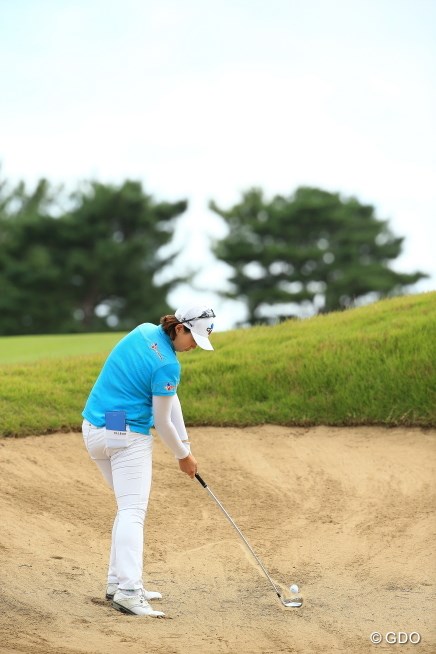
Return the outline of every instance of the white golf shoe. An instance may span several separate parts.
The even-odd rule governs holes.
[[[118,589],[118,583],[108,583],[106,591],[106,600],[113,600],[115,594]],[[160,592],[154,591],[148,591],[144,589],[143,592],[147,601],[161,600],[162,596]]]
[[[145,591],[142,589],[137,595],[125,595],[122,590],[117,590],[112,601],[112,607],[121,612],[128,614],[140,616],[146,616],[160,618],[164,618],[166,614],[160,611],[155,611],[148,602],[145,595]]]

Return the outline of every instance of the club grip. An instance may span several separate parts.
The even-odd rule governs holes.
[[[207,485],[200,475],[197,472],[195,475],[196,478],[203,487],[203,488],[207,488]]]

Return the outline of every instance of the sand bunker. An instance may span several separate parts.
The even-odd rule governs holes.
[[[180,473],[173,457],[155,437],[153,484],[146,525],[145,568],[147,587],[161,591],[165,600],[154,606],[164,608],[169,620],[142,619],[117,613],[104,598],[111,525],[115,509],[113,497],[84,449],[80,433],[0,440],[0,537],[1,583],[0,651],[35,654],[180,653],[194,651],[204,654],[236,653],[242,654],[394,651],[391,644],[371,645],[371,632],[418,632],[422,639],[420,645],[401,645],[401,652],[436,652],[435,613],[436,560],[434,534],[436,431],[370,428],[340,429],[323,427],[308,429],[268,426],[243,429],[195,428],[189,431],[201,473],[236,521],[278,584],[299,583],[306,604],[300,609],[285,609],[238,537],[202,486]]]

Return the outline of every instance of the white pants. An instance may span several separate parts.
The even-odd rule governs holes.
[[[128,446],[124,448],[107,448],[105,440],[105,428],[99,428],[84,420],[82,426],[84,442],[91,459],[95,462],[109,486],[114,492],[118,508],[112,531],[112,540],[108,576],[108,583],[118,583],[121,590],[142,588],[144,525],[151,485],[153,436],[130,432],[128,436]]]

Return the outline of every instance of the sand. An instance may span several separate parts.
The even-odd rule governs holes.
[[[415,429],[341,428],[320,427],[311,429],[267,426],[243,429],[193,428],[190,433],[200,472],[243,531],[277,583],[285,589],[292,583],[298,583],[305,601],[302,609],[284,609],[246,548],[204,489],[179,471],[173,457],[155,437],[153,485],[146,525],[144,569],[147,588],[161,591],[165,599],[153,606],[164,609],[169,619],[161,620],[122,615],[104,599],[111,526],[115,509],[114,497],[85,451],[81,434],[73,433],[0,440],[0,544],[1,578],[0,651],[33,654],[181,653],[195,651],[201,654],[239,653],[244,654],[396,651],[425,653],[436,652],[435,610],[436,606],[435,503],[436,431]],[[422,641],[415,645],[370,644],[371,632],[419,632]]]

